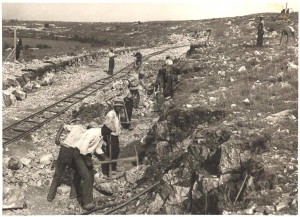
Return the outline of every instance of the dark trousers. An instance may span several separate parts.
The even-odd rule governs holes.
[[[134,67],[134,69],[139,70],[139,69],[141,66],[141,61],[136,61]]]
[[[81,184],[82,190],[82,198],[83,206],[84,206],[92,202],[93,202],[93,188],[94,178],[93,167],[91,158],[91,154],[85,155],[81,155],[78,149],[77,148],[74,152],[74,159],[77,169],[77,174],[78,175],[74,176],[74,179]]]
[[[120,150],[119,143],[119,137],[117,136],[111,135],[111,131],[112,132],[106,125],[103,125],[102,129],[102,133],[103,139],[106,143],[107,145],[104,151],[104,152],[109,158],[110,154],[109,145],[111,145],[111,156],[112,160],[117,159],[118,159],[119,154]],[[109,164],[102,164],[102,170],[103,174],[108,175],[109,171]],[[117,167],[117,162],[113,162],[115,163],[112,163],[112,170],[115,171],[116,171]]]
[[[167,74],[165,78],[165,87],[163,91],[164,97],[168,97],[171,96],[172,98],[173,94],[173,78],[171,74]]]
[[[133,98],[125,97],[124,100],[125,106],[127,113],[129,121],[131,121],[132,113],[134,105],[134,101]]]
[[[114,58],[109,58],[109,67],[108,74],[113,74],[113,72],[115,64]]]
[[[21,50],[17,45],[16,52],[16,60],[18,60],[20,56],[20,50]]]
[[[74,150],[76,149],[72,148],[68,148],[62,145],[56,162],[55,169],[55,171],[50,187],[47,198],[52,199],[54,199],[57,191],[57,188],[61,185],[62,181],[62,178],[65,172],[66,166],[71,167],[74,171],[75,169],[74,177],[71,185],[71,189],[70,196],[78,196],[79,194],[79,184],[80,184],[76,178],[75,180],[75,176],[77,177],[75,162],[73,158]]]
[[[140,101],[140,95],[139,90],[130,90],[130,91],[132,95],[133,101],[133,106],[136,110],[137,109]]]
[[[262,47],[263,45],[263,34],[258,34],[257,41],[257,45],[258,47]]]

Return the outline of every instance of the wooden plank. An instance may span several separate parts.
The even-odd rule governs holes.
[[[7,140],[11,140],[13,138],[10,137],[2,136],[2,139]]]
[[[29,131],[27,129],[17,128],[13,128],[11,129],[17,132],[24,132]]]
[[[25,120],[24,122],[32,123],[37,124],[39,124],[39,122],[31,120]]]
[[[71,103],[76,102],[69,99],[65,99],[67,100],[61,101],[64,102]]]
[[[60,112],[61,111],[57,111],[48,109],[47,111],[49,112],[56,113],[56,114]]]

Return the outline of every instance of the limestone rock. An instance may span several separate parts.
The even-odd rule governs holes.
[[[259,56],[262,54],[258,51],[254,51],[254,55]]]
[[[241,167],[240,154],[241,152],[240,147],[242,144],[242,142],[238,140],[229,140],[221,145],[221,153],[220,166],[221,172],[222,174],[234,172],[239,171]]]
[[[275,207],[272,205],[267,205],[265,208],[266,215],[267,214],[271,214],[275,213]]]
[[[40,159],[40,163],[44,165],[48,165],[52,163],[50,162],[52,162],[54,158],[53,158],[52,154],[45,154],[47,155],[43,155]]]
[[[15,170],[19,170],[21,168],[22,164],[17,160],[13,158],[11,158],[8,163],[8,169]]]
[[[16,98],[12,93],[12,92],[8,90],[4,90],[3,93],[3,102],[4,106],[8,107],[8,106],[12,105],[16,102]]]
[[[246,71],[246,67],[244,66],[243,66],[239,68],[238,71],[239,72],[245,72]]]
[[[283,210],[284,209],[289,208],[288,202],[287,204],[285,201],[281,201],[283,202],[279,202],[276,206],[276,211],[279,212]]]
[[[39,89],[41,86],[38,82],[34,81],[32,83],[32,89]]]
[[[125,175],[125,179],[128,183],[132,184],[135,183],[144,177],[146,170],[149,166],[145,165],[140,165],[136,167],[134,167],[131,169],[127,171],[126,171]]]
[[[47,73],[44,77],[40,82],[40,85],[43,86],[51,85],[53,83],[54,75],[53,73]]]
[[[71,187],[66,185],[62,185],[57,188],[57,193],[61,195],[64,195],[69,193],[71,188],[69,188]]]
[[[21,158],[20,161],[22,164],[28,167],[30,167],[31,159],[25,158]]]
[[[27,93],[24,92],[20,90],[14,90],[12,93],[14,94],[17,100],[23,100],[27,97]]]
[[[30,82],[26,84],[23,88],[24,92],[28,93],[32,92],[33,84]]]
[[[287,66],[288,67],[288,71],[293,71],[293,70],[297,71],[298,70],[298,66],[292,62],[289,62]]]
[[[156,196],[154,200],[152,201],[148,207],[147,212],[147,214],[156,214],[160,209],[163,205],[164,204],[164,200],[161,198],[159,194],[156,194]]]
[[[99,191],[105,193],[103,194],[113,195],[114,193],[118,192],[119,184],[116,182],[111,181],[107,182],[100,182],[96,181],[95,185],[96,187]]]
[[[25,204],[25,194],[24,190],[20,189],[19,187],[11,186],[5,186],[4,184],[3,191],[3,198],[2,207],[3,209],[16,208],[23,208]]]
[[[203,177],[202,184],[202,192],[208,192],[212,190],[213,189],[218,188],[219,184],[219,180],[220,182],[219,178],[215,177],[205,177],[204,179]]]
[[[268,122],[272,123],[276,123],[285,119],[291,118],[289,119],[294,119],[292,114],[292,110],[285,110],[280,112],[279,112],[266,117],[265,120]]]
[[[169,133],[168,122],[166,121],[160,121],[162,122],[157,122],[154,127],[155,138],[159,140],[169,140]]]
[[[170,151],[170,146],[169,142],[165,141],[160,141],[162,142],[158,142],[156,146],[156,152],[160,158],[162,158],[167,155],[168,155],[168,154]]]
[[[244,214],[249,215],[253,215],[254,214],[254,210],[258,207],[256,206],[258,205],[254,204],[249,208],[248,207],[245,211],[244,209]]]
[[[166,210],[166,214],[171,214],[175,215],[180,214],[184,214],[184,210],[182,210],[179,206],[178,208],[178,204],[184,204],[182,203],[186,200],[189,193],[189,188],[176,185],[173,186],[173,190],[165,204]]]

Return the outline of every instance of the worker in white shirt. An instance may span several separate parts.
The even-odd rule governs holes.
[[[289,37],[291,37],[292,35],[294,42],[296,41],[295,38],[295,31],[293,27],[291,26],[285,26],[282,31],[280,42],[280,45],[284,44],[283,43],[283,39],[286,35],[286,43],[287,45],[289,41]]]
[[[114,100],[113,105],[113,110],[109,111],[105,118],[105,120],[102,129],[102,133],[103,139],[107,145],[105,151],[104,149],[104,153],[109,157],[110,156],[110,152],[109,148],[111,145],[111,160],[118,159],[118,158],[120,150],[119,143],[119,137],[121,130],[120,113],[123,109],[124,105],[123,101],[118,100]],[[102,166],[103,174],[108,176],[109,174],[109,164],[106,164]],[[115,162],[113,163],[112,164],[112,171],[117,172],[117,163]]]
[[[168,66],[173,65],[173,61],[169,55],[167,57],[166,55],[165,65]]]
[[[97,158],[101,160],[103,159],[102,155],[104,155],[102,148],[104,142],[103,141],[101,133],[101,129],[97,123],[92,122],[87,126],[87,130],[80,138],[75,144],[76,148],[74,152],[74,159],[76,166],[78,175],[74,178],[77,182],[81,183],[82,191],[82,205],[85,210],[90,210],[96,206],[93,202],[93,188],[94,178],[92,158],[93,153]]]
[[[56,136],[55,143],[61,147],[56,161],[55,168],[55,172],[53,176],[53,179],[50,186],[49,192],[46,199],[50,202],[54,199],[56,195],[57,189],[61,183],[66,167],[70,167],[76,171],[75,164],[73,160],[73,156],[75,148],[76,148],[75,144],[86,130],[84,126],[80,124],[80,119],[76,118],[76,119],[70,121],[70,124],[61,123],[61,124]],[[78,198],[80,192],[77,192],[79,183],[74,178],[71,186],[70,199]],[[60,142],[60,137],[64,131],[69,132],[67,136],[63,142]]]
[[[113,52],[113,48],[110,48],[110,50],[108,54],[109,60],[109,65],[108,74],[113,75],[114,65],[115,67],[115,62],[114,58],[118,56]]]

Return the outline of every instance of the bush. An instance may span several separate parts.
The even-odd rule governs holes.
[[[36,44],[36,48],[43,49],[49,49],[52,47],[46,44]]]
[[[31,47],[28,45],[26,45],[23,47],[25,51],[26,50],[27,50]]]

